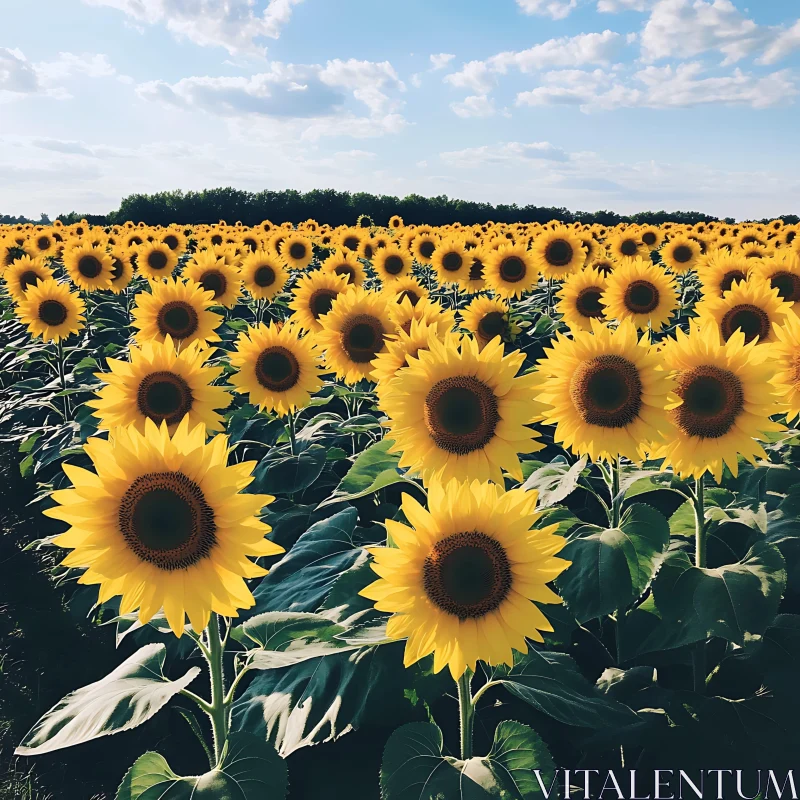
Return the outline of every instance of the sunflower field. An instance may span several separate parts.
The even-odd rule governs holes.
[[[775,222],[599,226],[574,223],[417,226],[362,216],[347,228],[308,222],[169,226],[0,225],[0,438],[4,460],[0,622],[0,797],[134,800],[336,798],[430,800],[545,797],[557,769],[789,767],[800,748],[795,674],[800,652],[800,383],[800,227]]]

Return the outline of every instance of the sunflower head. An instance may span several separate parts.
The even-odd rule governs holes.
[[[63,259],[65,268],[72,282],[79,288],[85,291],[91,291],[112,288],[113,262],[111,256],[104,248],[88,244],[81,244],[76,246],[65,248]]]
[[[696,267],[702,255],[702,250],[700,245],[695,239],[680,235],[671,238],[660,252],[662,262],[675,274],[685,274]]]
[[[307,237],[295,232],[284,238],[279,247],[278,251],[281,257],[290,269],[303,270],[309,265],[313,257],[313,246],[311,240]]]
[[[413,320],[423,321],[429,324],[435,324],[440,332],[441,336],[452,330],[455,324],[455,312],[450,309],[446,309],[436,300],[425,297],[414,303],[411,298],[407,296],[397,303],[390,303],[389,309],[392,320],[395,327],[409,333]]]
[[[749,260],[748,264],[755,264],[754,271],[759,277],[767,281],[773,289],[777,289],[779,297],[785,302],[792,304],[794,308],[800,309],[797,304],[800,300],[800,257],[792,252],[779,254],[774,258],[766,258],[755,261]]]
[[[131,282],[133,278],[133,266],[130,258],[127,252],[120,248],[116,247],[111,249],[110,254],[112,261],[111,291],[115,294],[119,294],[123,292]]]
[[[289,278],[289,274],[285,266],[280,259],[264,250],[258,250],[244,257],[240,270],[240,276],[247,291],[255,300],[271,300],[281,292]]]
[[[453,481],[431,483],[427,510],[407,494],[403,496],[402,509],[409,525],[387,520],[387,530],[396,546],[369,549],[374,559],[372,567],[379,578],[360,593],[376,602],[376,608],[393,613],[386,630],[390,638],[407,638],[404,661],[407,667],[433,652],[435,673],[447,666],[456,681],[468,667],[474,671],[479,660],[493,665],[514,663],[512,650],[527,652],[527,638],[543,643],[542,633],[553,629],[536,603],[556,604],[562,601],[547,585],[571,564],[556,556],[565,544],[555,525],[539,529],[534,527],[542,515],[535,510],[537,493],[516,489],[506,492],[492,483]]]
[[[391,243],[377,250],[372,260],[373,267],[381,281],[385,284],[389,284],[410,276],[413,264],[413,259],[410,253],[395,243]]]
[[[294,312],[291,319],[304,330],[311,331],[321,331],[323,317],[329,313],[337,296],[348,289],[347,276],[318,270],[306,275],[302,275],[293,290],[293,299],[288,305]]]
[[[436,274],[439,284],[460,283],[468,277],[471,259],[469,258],[462,240],[456,237],[447,237],[440,242],[431,259],[431,264]]]
[[[547,278],[562,278],[580,269],[586,261],[586,251],[581,240],[573,230],[564,226],[558,226],[552,229],[544,231],[535,238],[531,250],[537,270]]]
[[[212,293],[213,304],[230,308],[236,305],[239,298],[242,285],[238,269],[232,265],[226,263],[224,259],[219,257],[212,251],[206,250],[197,253],[187,265],[183,273],[183,277],[201,286],[204,291]]]
[[[660,331],[667,325],[678,305],[678,296],[674,277],[665,273],[663,269],[649,261],[638,259],[628,259],[606,279],[606,287],[601,299],[607,319],[630,320],[641,330],[651,328],[655,331]]]
[[[54,279],[54,271],[45,264],[42,257],[33,258],[27,255],[23,255],[13,261],[3,274],[9,294],[14,301],[19,302],[24,299],[28,291],[38,283]]]
[[[81,330],[85,322],[85,303],[76,292],[70,292],[68,284],[58,283],[51,278],[31,286],[17,304],[17,314],[21,323],[26,325],[32,336],[39,336],[45,341],[60,341]]]
[[[321,265],[322,271],[345,277],[348,286],[362,286],[366,278],[366,273],[356,254],[350,251],[340,250],[335,250]]]
[[[461,312],[462,320],[460,325],[476,338],[481,349],[498,336],[503,342],[508,343],[512,342],[515,334],[521,329],[512,322],[509,304],[498,298],[492,298],[484,296],[477,296]]]
[[[500,244],[497,249],[490,252],[483,267],[483,276],[486,286],[490,288],[499,296],[504,298],[521,297],[535,286],[539,275],[539,270],[535,264],[534,254],[526,249],[525,244]]]
[[[173,251],[165,242],[153,241],[142,244],[137,250],[136,264],[139,273],[151,280],[156,280],[170,277],[178,264],[178,253]]]
[[[639,232],[632,228],[621,230],[613,236],[609,238],[606,244],[608,250],[610,254],[614,259],[619,260],[634,259],[646,257],[648,255],[649,249],[642,240]]]
[[[746,259],[738,254],[722,249],[710,253],[702,259],[698,266],[698,275],[700,279],[703,296],[720,297],[732,288],[734,284],[747,280],[753,268],[753,262]]]
[[[601,320],[605,320],[605,311],[602,301],[602,297],[607,287],[607,281],[603,273],[596,269],[586,268],[580,272],[572,274],[566,278],[559,293],[560,300],[556,309],[562,316],[564,321],[571,330],[591,330],[591,319]]]

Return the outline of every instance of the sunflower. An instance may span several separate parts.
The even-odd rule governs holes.
[[[12,299],[18,302],[25,298],[27,291],[38,283],[54,279],[54,273],[52,269],[45,265],[42,257],[32,258],[26,255],[14,261],[5,271],[3,277],[6,283],[7,289]]]
[[[291,325],[276,326],[273,322],[268,325],[262,324],[241,333],[238,338],[235,351],[231,354],[231,364],[239,370],[229,378],[237,392],[248,394],[248,401],[261,409],[283,416],[307,406],[311,396],[322,387],[320,355],[310,335],[301,339],[297,326]]]
[[[603,273],[598,270],[586,268],[580,272],[572,274],[566,278],[559,292],[560,299],[556,307],[557,312],[561,314],[566,325],[572,330],[591,330],[591,319],[605,320],[605,314],[601,299],[607,287],[607,282]]]
[[[367,232],[361,231],[357,229],[348,228],[340,232],[338,236],[338,243],[340,248],[350,251],[354,253],[358,253],[362,246],[362,241],[363,237],[368,236]]]
[[[662,268],[642,259],[628,259],[607,278],[605,290],[600,301],[604,307],[606,318],[619,320],[630,319],[641,331],[650,327],[657,332],[665,328],[678,305],[678,297],[674,277],[665,273]]]
[[[225,427],[222,418],[215,410],[227,408],[231,401],[231,396],[223,387],[210,385],[222,373],[222,368],[204,366],[209,353],[196,342],[177,353],[172,339],[167,335],[164,342],[152,341],[130,348],[130,361],[107,358],[110,373],[95,374],[107,384],[97,391],[98,398],[87,403],[101,421],[101,427],[110,430],[122,426],[133,425],[143,434],[148,418],[157,424],[165,421],[172,433],[184,417],[188,415],[190,428],[203,423],[209,432],[221,431]]]
[[[404,224],[402,218],[398,215],[393,215],[389,220],[388,227],[393,230],[398,230],[403,228]]]
[[[74,333],[78,333],[84,326],[85,305],[77,292],[71,292],[67,283],[60,284],[51,278],[31,285],[19,300],[16,311],[21,323],[27,326],[31,336],[40,336],[45,341],[59,341]]]
[[[413,304],[410,298],[406,297],[400,303],[389,305],[389,312],[396,327],[409,334],[413,320],[419,320],[431,324],[435,324],[440,332],[440,337],[452,330],[455,325],[455,312],[451,309],[446,309],[436,300],[426,297]]]
[[[322,264],[320,269],[324,272],[346,277],[348,286],[362,286],[366,278],[366,273],[357,256],[352,252],[341,250],[335,250]]]
[[[678,236],[670,239],[660,252],[661,261],[675,274],[684,274],[696,267],[702,256],[702,250],[697,241],[685,236]]]
[[[258,250],[244,257],[240,270],[240,274],[245,288],[254,299],[263,300],[271,300],[281,292],[289,278],[289,274],[285,266],[280,259],[264,250]]]
[[[732,288],[721,297],[706,296],[696,307],[697,315],[704,320],[713,320],[718,326],[723,340],[727,341],[736,331],[741,330],[744,334],[746,344],[757,338],[760,344],[775,341],[774,326],[782,325],[792,308],[791,304],[781,301],[778,288],[772,288],[769,283],[753,275],[748,281],[733,284]]]
[[[396,244],[392,243],[377,250],[372,261],[373,267],[378,276],[384,284],[398,281],[403,278],[411,275],[413,260],[409,253]]]
[[[774,258],[768,258],[755,262],[754,267],[754,274],[767,281],[773,288],[778,290],[779,297],[784,301],[792,304],[795,310],[800,310],[798,303],[800,299],[800,257],[792,253],[782,253]],[[746,263],[753,264],[751,260]]]
[[[556,425],[555,440],[579,455],[588,455],[594,460],[616,460],[620,455],[637,462],[643,457],[646,443],[661,440],[667,425],[664,409],[671,386],[667,373],[661,369],[657,352],[649,347],[646,335],[639,341],[635,327],[630,320],[621,321],[617,330],[612,330],[596,320],[591,320],[592,331],[574,331],[571,339],[558,332],[551,347],[546,349],[546,357],[539,361],[540,388],[536,399],[547,406],[543,421]]]
[[[503,469],[517,480],[523,479],[518,454],[535,452],[543,447],[535,439],[539,435],[526,425],[532,420],[534,405],[530,399],[536,376],[516,376],[526,357],[519,351],[503,356],[503,342],[497,337],[481,350],[474,339],[465,336],[459,345],[457,337],[447,337],[444,342],[431,339],[429,350],[420,352],[413,364],[396,379],[388,383],[379,407],[389,416],[387,438],[393,440],[392,451],[402,453],[399,464],[420,475],[425,483],[458,477],[503,483]]]
[[[498,336],[506,343],[513,341],[514,334],[519,332],[519,327],[512,324],[510,314],[510,308],[508,303],[498,298],[492,298],[485,296],[477,296],[466,307],[461,310],[461,327],[469,331],[476,339],[481,349]]]
[[[418,357],[419,351],[429,349],[431,339],[439,340],[456,335],[448,331],[442,331],[437,323],[424,320],[411,319],[409,330],[399,329],[393,334],[387,337],[386,349],[372,361],[371,379],[376,382],[376,392],[380,395],[384,387],[397,375],[398,371],[405,368],[411,363],[408,359]]]
[[[354,384],[370,375],[372,368],[369,362],[386,349],[387,337],[397,329],[389,313],[388,301],[383,294],[368,291],[360,287],[352,287],[334,299],[330,312],[320,319],[321,329],[317,335],[317,344],[324,353],[326,366],[347,384]]]
[[[429,297],[429,291],[415,278],[409,275],[384,284],[382,292],[394,303],[401,304],[407,301],[413,306]]]
[[[222,258],[217,258],[213,251],[204,251],[196,254],[183,271],[183,277],[201,286],[203,290],[212,293],[212,304],[232,309],[236,304],[240,296],[242,283],[240,279],[239,272],[234,266],[226,264]]]
[[[264,243],[260,235],[252,231],[240,233],[239,240],[243,249],[249,253],[253,253],[263,249]]]
[[[586,253],[581,240],[572,230],[563,226],[558,226],[551,230],[543,232],[536,237],[532,245],[530,254],[537,269],[547,278],[562,278],[580,269],[586,261]]]
[[[310,238],[297,233],[292,233],[285,238],[281,243],[278,251],[281,257],[290,269],[303,270],[309,265],[313,257],[313,248]]]
[[[28,240],[29,247],[35,255],[42,256],[55,255],[57,247],[57,239],[46,231],[42,230],[30,236]]]
[[[774,386],[770,383],[775,371],[769,364],[769,349],[757,347],[755,340],[746,345],[743,331],[737,331],[723,343],[717,325],[707,322],[701,325],[693,321],[688,335],[678,328],[675,340],[669,340],[660,351],[666,367],[674,376],[676,398],[666,406],[672,427],[664,444],[652,454],[654,458],[665,458],[662,469],[670,466],[677,475],[699,478],[708,470],[720,482],[724,463],[737,476],[739,455],[754,464],[757,457],[766,458],[765,450],[755,441],[767,432],[781,430],[782,426],[770,421],[777,399]]]
[[[113,261],[108,252],[101,248],[87,244],[65,249],[63,256],[64,266],[74,285],[85,291],[111,288],[113,271]]]
[[[183,253],[187,247],[187,238],[181,231],[171,228],[164,233],[162,237],[162,241],[169,249],[178,254]]]
[[[614,259],[619,260],[648,257],[648,248],[643,242],[639,233],[630,229],[620,231],[608,239],[606,246],[609,253]]]
[[[534,263],[534,258],[532,253],[526,250],[525,245],[504,244],[497,249],[489,252],[483,270],[483,275],[486,286],[491,289],[498,295],[505,298],[520,297],[535,286],[538,279],[538,270]]]
[[[437,237],[431,233],[418,233],[411,242],[410,249],[416,261],[420,264],[430,264],[438,243]]]
[[[750,259],[763,259],[768,258],[774,255],[775,251],[771,248],[766,247],[760,243],[754,242],[752,243],[748,243],[736,248],[736,252],[745,258]]]
[[[480,291],[486,287],[486,283],[484,276],[485,265],[490,255],[482,246],[468,247],[468,240],[465,240],[465,246],[467,249],[467,258],[469,262],[469,269],[465,276],[459,280],[459,284],[462,289],[469,293],[474,293]]]
[[[148,241],[136,248],[136,263],[138,272],[150,280],[164,279],[171,276],[178,264],[179,258],[177,253],[170,249],[168,245],[163,242],[155,241]]]
[[[133,426],[116,430],[111,439],[90,438],[84,448],[96,472],[66,464],[64,468],[74,487],[51,494],[58,505],[43,512],[72,526],[55,540],[55,544],[71,550],[62,563],[67,567],[86,568],[78,583],[99,585],[99,603],[121,595],[120,614],[127,614],[139,608],[139,621],[145,625],[162,607],[170,627],[177,637],[183,635],[186,615],[198,634],[208,625],[211,611],[230,617],[238,616],[237,609],[253,607],[255,601],[244,580],[264,575],[266,571],[247,558],[275,555],[284,549],[264,538],[271,528],[257,519],[262,509],[274,499],[268,495],[240,493],[252,480],[253,461],[227,467],[228,439],[220,435],[207,444],[205,426],[190,428],[186,417],[171,437],[165,422],[159,427],[147,419],[144,435]]]
[[[322,329],[321,318],[328,313],[339,294],[347,290],[348,286],[346,276],[329,273],[318,270],[309,274],[301,276],[296,286],[293,290],[293,298],[288,307],[294,311],[291,320],[297,323],[304,331],[318,331]]]
[[[753,268],[753,262],[744,258],[740,255],[723,250],[717,250],[702,259],[697,268],[703,296],[721,297],[724,293],[730,290],[735,283],[742,282],[747,280]]]
[[[587,260],[587,264],[586,269],[591,269],[599,271],[604,276],[607,278],[620,264],[608,254],[599,254],[597,257]]]
[[[224,321],[221,316],[207,309],[213,304],[212,293],[204,290],[200,285],[172,278],[162,282],[151,283],[152,293],[141,292],[132,311],[132,326],[138,329],[136,339],[141,344],[153,340],[164,342],[168,336],[181,348],[197,340],[206,345],[212,341],[220,341],[215,329]]]
[[[660,247],[664,240],[664,233],[658,227],[652,226],[646,226],[640,230],[639,237],[644,245],[651,251],[657,250]]]
[[[800,416],[800,318],[794,314],[789,314],[783,324],[775,327],[775,333],[776,339],[771,348],[771,353],[776,361],[776,373],[773,380],[782,408],[790,422]],[[761,348],[765,353],[767,348]]]
[[[445,484],[433,483],[429,489],[427,510],[408,494],[403,494],[401,507],[408,525],[389,519],[385,523],[395,547],[371,547],[372,567],[379,578],[359,593],[375,602],[376,609],[393,613],[387,624],[388,638],[407,639],[403,663],[408,667],[432,652],[434,673],[446,667],[457,681],[468,668],[475,671],[478,659],[493,665],[513,665],[513,650],[528,652],[528,639],[543,643],[542,633],[554,630],[537,604],[560,604],[562,599],[547,586],[572,563],[556,556],[566,542],[557,532],[557,524],[538,529],[534,527],[541,515],[535,508],[539,493],[518,488],[507,492],[491,483],[453,481]]]
[[[110,251],[110,255],[112,260],[112,269],[110,290],[115,294],[119,294],[125,290],[133,278],[133,267],[130,258],[126,252],[119,248],[115,248]]]
[[[459,283],[468,278],[471,259],[468,255],[463,243],[460,239],[453,237],[441,240],[431,259],[431,264],[436,274],[438,283],[442,285],[450,283]]]

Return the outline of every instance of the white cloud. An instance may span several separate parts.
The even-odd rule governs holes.
[[[564,150],[547,142],[522,143],[516,142],[508,142],[496,145],[467,148],[461,150],[444,152],[440,153],[441,160],[450,165],[473,168],[482,165],[504,165],[543,161],[567,161],[570,157]]]
[[[735,69],[732,74],[721,76],[706,76],[704,66],[696,61],[676,65],[658,67],[651,65],[635,73],[629,82],[624,82],[619,75],[598,69],[592,72],[576,70],[550,72],[544,76],[542,85],[530,91],[519,93],[516,101],[518,106],[575,105],[586,113],[599,110],[613,110],[625,107],[644,107],[660,109],[716,104],[727,105],[742,105],[757,109],[778,105],[791,100],[798,92],[790,72],[786,70],[760,77]]]
[[[39,76],[33,65],[28,61],[23,53],[19,49],[0,48],[0,99],[3,95],[10,96],[18,96],[35,93],[40,90]]]
[[[740,13],[730,0],[659,0],[654,7],[641,35],[642,53],[644,59],[650,62],[669,57],[690,58],[707,51],[719,51],[725,55],[724,64],[734,63],[764,46],[771,37],[771,33]]]
[[[451,109],[459,116],[463,118],[478,117],[488,117],[493,116],[496,112],[493,101],[484,94],[482,95],[474,95],[466,97],[462,102],[454,102],[450,104]]]
[[[598,0],[597,7],[598,12],[603,13],[617,13],[625,11],[644,11],[650,8],[656,0]]]
[[[444,77],[445,82],[457,88],[463,88],[471,90],[479,94],[485,94],[489,92],[493,85],[493,81],[491,77],[491,70],[485,61],[473,60],[463,65],[461,69]]]
[[[177,38],[185,38],[200,46],[221,46],[233,54],[242,53],[263,54],[265,48],[256,44],[256,40],[267,38],[277,39],[291,17],[293,8],[303,0],[271,0],[261,14],[254,12],[252,0],[150,0],[83,0],[90,5],[111,7],[122,11],[139,23],[151,25],[164,24]]]
[[[432,65],[432,70],[438,70],[443,69],[448,66],[451,61],[455,58],[455,54],[442,53],[438,54],[430,54],[430,61]]]
[[[760,63],[769,64],[775,63],[788,55],[794,50],[800,48],[800,19],[791,28],[778,32],[774,39],[769,45],[759,60]]]
[[[556,20],[562,19],[568,16],[577,6],[577,0],[516,0],[519,7],[525,14],[534,15],[548,16]]]
[[[406,88],[390,63],[385,61],[380,63],[350,59],[346,61],[336,59],[328,62],[319,75],[321,81],[328,86],[350,90],[355,98],[365,104],[373,114],[382,114],[397,110],[399,104],[388,96],[384,90],[396,90],[404,92]]]

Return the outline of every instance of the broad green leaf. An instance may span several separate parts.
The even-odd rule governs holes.
[[[546,508],[558,504],[573,492],[578,487],[578,482],[586,467],[587,459],[584,457],[571,466],[565,463],[554,462],[536,469],[527,479],[521,487],[529,490],[534,489],[539,491],[538,508]]]
[[[303,491],[313,484],[321,474],[326,462],[326,449],[320,445],[312,445],[299,455],[273,459],[266,459],[260,462],[254,472],[254,480],[249,490],[260,493],[289,495]]]
[[[746,634],[763,633],[775,617],[786,583],[785,561],[776,545],[758,541],[741,562],[714,569],[702,569],[694,567],[684,551],[675,552],[667,558],[653,586],[655,602],[664,622],[680,626],[683,633],[683,644],[717,636],[742,645],[745,641]]]
[[[618,528],[602,529],[595,526],[583,526],[578,529],[559,555],[573,563],[556,581],[560,592],[572,612],[580,622],[610,614],[628,605],[645,591],[662,560],[662,555],[669,542],[669,527],[665,518],[653,508],[644,504],[634,504],[626,511]]]
[[[267,650],[282,650],[301,646],[305,641],[331,641],[338,635],[344,633],[346,629],[335,623],[329,618],[317,614],[298,612],[267,612],[248,619],[239,629],[261,648]]]
[[[134,728],[151,718],[174,696],[191,683],[200,672],[199,667],[193,667],[177,681],[169,681],[162,672],[167,648],[162,644],[151,644],[142,648],[103,679],[69,694],[39,720],[15,752],[19,755],[38,755]]]
[[[410,723],[399,728],[390,737],[385,747],[380,776],[381,789],[384,800],[489,800],[494,797],[510,800],[530,800],[544,796],[553,782],[555,767],[546,746],[534,731],[518,722],[504,721],[496,728],[493,746],[488,756],[462,760],[444,755],[442,732],[433,723]]]
[[[281,800],[286,797],[288,788],[288,773],[286,765],[271,745],[248,734],[236,733],[229,737],[223,759],[219,767],[200,776],[182,777],[175,774],[163,756],[154,752],[147,752],[137,760],[125,776],[116,794],[116,800]]]
[[[323,507],[335,503],[350,501],[369,495],[394,484],[403,483],[419,487],[416,483],[400,472],[398,466],[400,455],[387,452],[392,442],[384,439],[361,452],[356,458],[352,466],[330,498],[322,502],[319,507]]]
[[[574,660],[567,654],[530,649],[528,653],[517,659],[513,668],[499,667],[491,679],[501,682],[504,687],[517,697],[533,706],[541,712],[568,725],[595,729],[636,722],[636,714],[628,707],[604,696],[581,675]]]

